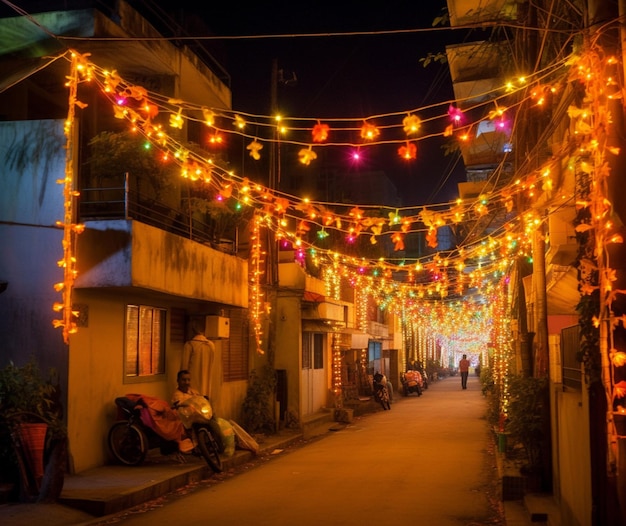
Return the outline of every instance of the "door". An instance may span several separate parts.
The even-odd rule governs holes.
[[[327,392],[325,364],[325,347],[326,337],[324,333],[303,332],[301,381],[302,389],[302,417],[316,412],[325,406],[326,402]]]
[[[369,340],[368,345],[368,374],[372,376],[377,372],[379,372],[387,376],[389,375],[389,356],[383,356],[382,347],[382,341]]]

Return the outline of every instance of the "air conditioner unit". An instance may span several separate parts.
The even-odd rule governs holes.
[[[229,318],[224,317],[220,316],[206,316],[205,332],[205,336],[210,339],[225,339],[229,338],[230,334],[230,322]]]

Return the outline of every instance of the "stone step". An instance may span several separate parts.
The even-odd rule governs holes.
[[[324,425],[328,423],[334,422],[334,411],[329,409],[324,409],[313,414],[302,417],[301,426],[303,433],[307,434],[309,432],[313,429]]]
[[[524,495],[524,505],[528,512],[531,522],[534,523],[545,524],[551,526],[561,526],[560,512],[552,494],[532,493]]]

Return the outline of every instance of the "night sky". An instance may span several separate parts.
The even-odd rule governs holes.
[[[275,59],[285,79],[297,78],[297,82],[279,83],[277,97],[279,111],[285,115],[318,118],[363,117],[412,109],[454,99],[447,65],[437,63],[424,68],[420,60],[430,53],[445,52],[445,44],[459,42],[459,34],[451,30],[410,33],[342,36],[328,33],[390,31],[432,27],[433,20],[442,14],[446,0],[423,2],[393,0],[372,5],[350,1],[301,3],[280,1],[262,2],[244,7],[238,2],[218,2],[203,6],[189,0],[178,0],[177,10],[198,16],[214,35],[228,36],[289,35],[320,33],[325,36],[307,37],[233,39],[210,41],[211,50],[230,74],[234,110],[254,114],[271,115],[270,85],[272,64]],[[418,158],[410,163],[399,158],[396,146],[378,146],[369,149],[367,169],[384,170],[397,184],[406,206],[447,202],[457,196],[456,182],[464,179],[463,163],[458,162],[451,172],[454,156],[445,156],[442,148],[443,138],[418,142]],[[186,26],[193,32],[193,19]]]

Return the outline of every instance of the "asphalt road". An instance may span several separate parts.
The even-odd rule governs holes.
[[[414,394],[404,398],[397,391],[391,409],[355,418],[353,423],[299,447],[275,455],[268,461],[246,466],[231,475],[202,482],[137,508],[106,519],[106,524],[141,525],[168,525],[264,526],[377,525],[504,526],[497,490],[497,473],[492,441],[485,416],[486,403],[481,393],[478,379],[470,374],[467,390],[462,390],[459,376],[435,382],[419,398]]]

